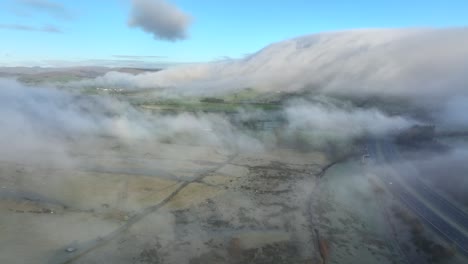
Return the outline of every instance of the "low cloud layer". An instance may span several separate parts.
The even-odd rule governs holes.
[[[0,79],[0,126],[4,129],[0,130],[0,161],[29,162],[36,162],[46,165],[51,161],[54,165],[75,164],[80,163],[79,159],[71,157],[72,147],[78,143],[89,146],[88,153],[94,153],[99,150],[100,143],[106,138],[110,137],[124,144],[136,144],[142,141],[165,143],[191,144],[218,147],[225,149],[248,148],[262,148],[261,144],[234,126],[221,115],[187,113],[171,115],[151,115],[136,108],[123,101],[116,100],[112,98],[88,96],[61,91],[53,88],[41,87],[29,87],[12,80]],[[49,153],[58,153],[56,156]]]
[[[0,124],[3,128],[0,132],[0,161],[18,161],[23,160],[45,164],[49,162],[56,164],[81,164],[80,160],[71,155],[76,144],[89,146],[88,152],[93,153],[98,152],[100,142],[109,137],[125,144],[135,145],[139,142],[151,142],[185,144],[215,147],[226,150],[260,150],[273,147],[280,141],[294,141],[298,134],[306,134],[305,140],[319,147],[339,141],[348,141],[371,134],[376,135],[383,135],[407,128],[415,122],[402,117],[391,117],[375,109],[359,109],[332,104],[303,101],[293,102],[277,113],[286,119],[277,124],[276,132],[267,130],[267,136],[242,125],[251,121],[255,122],[271,118],[270,113],[254,112],[250,110],[241,110],[235,115],[238,121],[221,113],[198,113],[150,114],[123,101],[108,97],[83,95],[45,87],[27,87],[15,81],[0,79]],[[44,155],[40,153],[57,153],[58,155]]]
[[[191,22],[192,18],[177,7],[164,0],[132,0],[132,8],[128,24],[131,27],[141,28],[145,32],[152,34],[155,39],[170,41],[176,41],[185,39],[189,36],[187,32]]]

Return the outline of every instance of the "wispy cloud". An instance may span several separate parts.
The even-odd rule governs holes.
[[[220,56],[213,58],[212,62],[213,61],[230,61],[234,60],[234,58],[229,56]]]
[[[163,56],[149,55],[113,55],[114,58],[125,59],[136,59],[134,60],[143,59],[158,59],[167,58],[167,56]]]
[[[36,27],[27,25],[19,24],[0,24],[0,29],[12,30],[23,31],[33,31],[37,32],[56,33],[61,33],[64,32],[55,26],[51,25],[46,25],[42,27]]]
[[[98,67],[127,68],[134,68],[157,69],[166,68],[177,65],[177,63],[169,62],[164,62],[126,59],[92,59],[88,60],[69,61],[65,60],[42,60],[40,66],[49,67],[81,67],[94,66]],[[24,61],[26,62],[21,62],[21,65],[37,65],[37,62],[33,63]]]
[[[24,6],[34,10],[47,13],[52,16],[56,18],[63,19],[69,19],[73,18],[73,16],[72,12],[68,9],[61,3],[56,2],[47,0],[16,0],[16,2]]]
[[[132,0],[132,9],[128,23],[130,27],[135,27],[140,28],[146,32],[152,34],[155,39],[170,41],[182,40],[187,38],[187,31],[192,19],[190,16],[182,11],[177,7],[164,0]]]

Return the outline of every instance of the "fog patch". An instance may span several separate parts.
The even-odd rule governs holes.
[[[440,129],[445,130],[464,130],[468,129],[468,115],[466,114],[468,110],[468,97],[464,96],[459,96],[449,99],[447,103],[443,105],[441,109],[435,113],[435,117],[437,121],[440,125]]]
[[[342,141],[350,141],[359,137],[372,136],[382,136],[395,134],[414,125],[416,121],[400,116],[390,116],[376,109],[369,109],[357,108],[350,106],[339,106],[331,104],[317,103],[310,103],[302,101],[297,101],[292,103],[285,109],[286,117],[288,121],[288,129],[293,132],[304,131],[316,136],[318,141],[327,141],[332,142],[337,140]]]
[[[168,115],[160,114],[150,114],[142,111],[123,101],[108,97],[82,95],[45,87],[28,87],[11,80],[0,80],[0,125],[2,129],[0,133],[0,156],[4,159],[15,161],[49,160],[57,164],[66,164],[72,161],[66,153],[73,151],[72,145],[80,143],[91,147],[88,151],[94,154],[97,150],[91,146],[96,146],[107,137],[111,137],[124,144],[133,144],[142,140],[165,143],[171,143],[195,145],[205,145],[225,148],[233,150],[239,148],[262,149],[262,144],[231,124],[222,114],[185,113]],[[57,156],[43,155],[43,153],[57,153]]]

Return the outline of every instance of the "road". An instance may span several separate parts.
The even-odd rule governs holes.
[[[399,168],[398,173],[402,178],[406,179],[406,181],[412,188],[418,192],[418,194],[431,204],[436,210],[442,212],[443,215],[449,217],[449,220],[468,232],[468,215],[463,211],[443,197],[430,186],[420,179],[419,173],[415,167],[401,158],[395,145],[387,141],[381,144],[385,156],[389,158],[389,162],[397,164]]]
[[[417,178],[417,170],[406,162],[400,159],[396,147],[393,143],[387,140],[376,139],[369,142],[368,147],[369,154],[378,166],[384,166],[391,169],[385,171],[380,175],[386,184],[388,189],[414,212],[429,226],[433,229],[447,241],[456,245],[460,252],[468,256],[468,218],[465,213],[432,190]]]
[[[229,156],[227,160],[214,166],[198,172],[194,175],[190,181],[182,181],[173,192],[161,201],[156,204],[143,209],[140,212],[135,214],[131,217],[122,225],[111,233],[80,245],[79,248],[72,247],[74,244],[69,246],[75,250],[72,253],[65,250],[60,250],[59,253],[50,260],[49,263],[62,263],[60,264],[72,263],[93,251],[105,245],[126,231],[132,226],[150,214],[155,212],[163,207],[167,204],[179,193],[190,184],[197,182],[201,180],[208,175],[219,170],[224,166],[230,163],[238,154],[236,153]],[[65,251],[67,255],[64,255]]]

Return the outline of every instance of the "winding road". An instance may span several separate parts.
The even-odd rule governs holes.
[[[77,246],[72,253],[65,253],[67,250],[60,250],[58,254],[51,259],[49,263],[56,263],[65,264],[74,262],[93,251],[105,245],[119,236],[126,231],[132,226],[137,223],[150,214],[156,212],[167,204],[184,189],[190,184],[201,181],[206,176],[217,171],[232,161],[238,154],[232,154],[223,162],[196,173],[189,181],[181,181],[176,189],[169,195],[161,201],[156,204],[143,209],[138,213],[129,218],[127,222],[112,232],[104,236]]]

